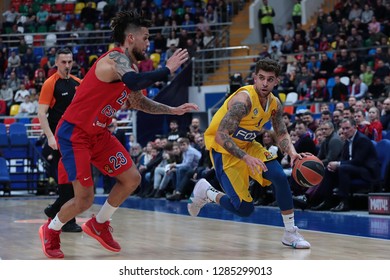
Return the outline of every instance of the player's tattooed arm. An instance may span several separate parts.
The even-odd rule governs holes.
[[[233,140],[231,136],[237,129],[242,118],[246,116],[250,112],[251,108],[251,101],[249,97],[246,93],[242,93],[232,99],[230,105],[229,109],[226,115],[222,119],[217,131],[215,139],[217,143],[221,145],[226,150],[231,154],[236,157],[242,159],[246,154],[243,150],[239,148]]]
[[[129,94],[128,98],[129,106],[132,109],[140,110],[141,111],[152,114],[172,114],[172,107],[169,106],[161,103],[156,102],[144,96],[141,91],[133,91]]]
[[[295,150],[292,143],[286,126],[283,120],[283,108],[279,100],[277,100],[277,108],[275,113],[271,115],[271,120],[273,128],[276,134],[280,149],[285,154],[291,155],[291,152]]]
[[[125,53],[121,53],[116,51],[110,52],[108,55],[110,59],[114,62],[114,66],[116,71],[120,78],[121,80],[123,76],[123,75],[128,72],[130,71],[134,71],[131,66],[132,66],[129,56],[128,51],[126,48]]]

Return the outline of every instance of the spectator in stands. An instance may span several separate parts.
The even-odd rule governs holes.
[[[289,133],[290,133],[291,130],[295,129],[295,123],[294,123],[291,121],[292,115],[287,112],[284,112],[283,115],[283,121],[286,126]]]
[[[32,6],[29,6],[28,9],[28,11],[26,15],[26,20],[23,25],[24,26],[26,30],[35,30],[35,28],[37,24],[36,19],[36,14]]]
[[[308,152],[315,155],[317,152],[314,141],[313,140],[314,136],[314,132],[318,126],[313,130],[310,129],[306,123],[307,122],[301,121],[297,121],[297,122],[295,126],[295,131],[298,137],[298,141],[294,144],[294,146],[298,153],[307,152]]]
[[[47,27],[49,22],[49,12],[46,10],[44,5],[42,5],[41,4],[40,9],[36,14],[37,27],[38,26],[43,26]]]
[[[342,101],[346,101],[349,94],[348,89],[348,87],[342,83],[341,84],[340,77],[341,76],[336,75],[335,78],[335,84],[332,89],[332,98],[331,100],[335,102]]]
[[[18,114],[15,116],[20,117],[27,117],[33,115],[35,112],[35,107],[33,103],[31,102],[30,95],[27,95],[24,97],[24,101],[20,103],[19,110]]]
[[[14,24],[16,21],[16,19],[19,14],[16,10],[14,6],[11,6],[10,9],[3,12],[2,16],[3,16],[5,20],[3,22],[3,29],[5,32],[6,28],[11,28]]]
[[[337,109],[333,111],[332,117],[332,121],[334,126],[334,130],[337,132],[340,126],[341,118],[342,120],[343,111],[338,109]]]
[[[155,170],[154,176],[153,187],[155,191],[154,198],[158,198],[165,197],[168,191],[169,186],[171,187],[173,192],[174,187],[173,184],[174,174],[176,171],[175,167],[171,168],[171,164],[178,164],[182,162],[182,153],[179,144],[176,142],[172,142],[172,152],[165,148],[165,152],[162,158],[167,160],[161,163]],[[169,148],[169,145],[164,146]]]
[[[28,47],[25,54],[24,55],[21,59],[22,67],[23,67],[25,72],[31,80],[33,78],[35,69],[36,69],[36,57],[34,53],[32,47]]]
[[[366,132],[370,123],[366,119],[366,115],[364,110],[360,108],[356,108],[354,114],[354,118],[357,128],[357,130],[363,134],[366,134]]]
[[[340,110],[342,112],[343,111],[345,107],[345,103],[343,102],[337,102],[335,106],[335,110]]]
[[[313,136],[314,131],[316,131],[319,126],[319,121],[315,119],[314,118],[312,113],[308,110],[306,110],[302,115],[301,119],[306,125],[309,130],[309,132],[311,136],[311,138],[315,138]]]
[[[292,38],[294,36],[294,32],[293,23],[289,21],[290,22],[287,22],[285,26],[284,26],[280,32],[280,34],[283,40],[287,35]]]
[[[20,104],[25,101],[25,97],[30,95],[30,92],[26,89],[24,84],[22,82],[19,87],[20,87],[19,90],[17,90],[14,96],[14,104]]]
[[[320,7],[318,10],[317,17],[316,25],[320,27],[322,29],[324,23],[326,22],[327,18],[328,15],[324,12],[323,8]]]
[[[364,6],[364,8],[361,14],[361,21],[366,27],[367,28],[369,23],[371,22],[372,18],[374,15],[374,13],[372,9],[368,3],[365,3]]]
[[[354,116],[355,111],[354,107],[347,107],[345,108],[344,108],[342,117],[343,119],[347,118],[350,119],[348,118],[353,118]]]
[[[370,85],[368,87],[367,95],[369,95],[373,97],[375,99],[377,99],[382,96],[385,96],[385,85],[381,79],[380,77],[376,76],[373,79],[373,83]]]
[[[52,4],[50,9],[48,21],[48,26],[56,26],[57,28],[57,22],[62,20],[61,17],[66,15],[61,12],[63,11],[59,11],[56,4]],[[65,31],[66,29],[62,30]]]
[[[314,96],[318,96],[319,95],[318,90],[317,80],[312,80],[309,87],[307,87],[306,86],[306,91],[302,91],[305,89],[305,87],[299,87],[300,91],[301,92],[297,92],[300,94],[299,100],[300,100],[304,103],[311,102],[309,101],[314,101]]]
[[[317,76],[320,68],[321,62],[318,60],[317,59],[315,55],[310,55],[310,58],[308,62],[307,63],[308,71],[315,77]]]
[[[17,76],[15,72],[11,72],[9,78],[6,82],[7,84],[7,88],[11,88],[15,94],[20,88],[21,81]]]
[[[383,127],[383,130],[386,130],[388,134],[390,130],[390,96],[383,101],[383,110],[384,112],[380,119],[381,122]]]
[[[170,34],[166,41],[166,44],[167,48],[171,48],[172,44],[173,45],[177,48],[179,44],[179,38],[178,38],[175,30],[171,30]]]
[[[30,80],[28,75],[24,75],[23,78],[24,79],[20,82],[25,85],[25,89],[29,90],[29,91],[33,88],[33,84],[31,80]]]
[[[207,29],[204,34],[203,39],[203,46],[206,48],[213,48],[214,45],[213,44],[214,42],[213,41],[215,37],[214,36],[211,30],[212,29]]]
[[[148,53],[145,54],[145,59],[139,62],[138,66],[139,72],[146,72],[154,70],[154,67],[153,62]]]
[[[194,31],[195,31],[195,24],[191,17],[189,13],[185,13],[184,15],[184,19],[181,25],[182,25],[182,29],[186,30],[191,33]]]
[[[178,48],[182,48],[183,49],[187,47],[187,41],[190,37],[190,35],[189,35],[187,30],[182,28],[181,30],[180,28],[180,33],[178,37],[179,39]]]
[[[167,138],[162,138],[156,137],[152,145],[152,159],[148,162],[144,168],[140,169],[140,173],[142,177],[141,183],[139,188],[138,195],[141,197],[145,197],[150,194],[153,189],[153,181],[155,168],[160,164],[163,159],[163,150],[168,142]]]
[[[351,29],[351,33],[347,38],[347,45],[349,49],[355,49],[359,48],[363,46],[363,40],[362,36],[358,33],[358,30],[354,27],[352,28]]]
[[[376,68],[374,76],[377,77],[378,77],[382,80],[380,81],[384,81],[386,77],[388,77],[390,74],[390,67],[384,63],[384,60],[380,59],[377,62],[377,68]]]
[[[213,169],[209,151],[206,148],[204,140],[204,135],[199,133],[196,137],[195,141],[196,145],[195,148],[200,151],[201,155],[201,157],[198,163],[198,167],[197,167],[193,176],[193,180],[197,181],[202,178],[211,179],[215,179],[215,170]],[[209,177],[214,177],[212,178]]]
[[[34,82],[34,86],[39,94],[39,92],[40,92],[44,82],[45,82],[46,78],[45,77],[45,73],[43,69],[39,69],[42,71],[35,72],[38,74],[35,77]]]
[[[159,189],[161,183],[165,180],[166,184],[167,184],[171,181],[166,178],[170,175],[167,174],[167,168],[171,157],[174,144],[178,144],[175,142],[167,142],[167,143],[163,148],[162,160],[155,168],[153,174],[153,179],[150,180],[150,184],[154,184],[152,189],[145,197],[149,198],[150,197],[160,197],[161,192]]]
[[[322,144],[321,142],[320,150],[317,156],[323,163],[326,167],[329,162],[339,160],[341,156],[341,154],[343,147],[343,141],[339,137],[336,131],[332,122],[330,121],[326,121],[321,124],[321,127],[320,127],[324,134],[324,140]]]
[[[21,59],[19,55],[13,50],[11,53],[11,54],[8,59],[8,63],[6,73],[6,77],[8,77],[9,76],[11,72],[15,72],[16,76],[19,77],[21,72]]]
[[[379,109],[375,107],[371,107],[368,111],[369,124],[368,128],[365,133],[370,139],[375,141],[378,142],[382,140],[382,135],[383,127],[380,121],[380,113]]]
[[[362,9],[360,8],[359,4],[355,2],[356,3],[353,3],[352,7],[349,12],[348,19],[350,21],[352,21],[356,19],[357,18],[361,18],[362,13]]]
[[[176,119],[172,119],[169,124],[169,127],[170,129],[168,133],[167,140],[170,142],[176,142],[180,137],[184,137],[185,136],[185,132],[184,132],[180,129],[179,128],[179,124],[177,120]]]
[[[330,96],[326,85],[326,81],[323,79],[319,79],[318,82],[317,90],[314,94],[313,99],[314,102],[328,102],[330,98]]]
[[[331,42],[335,39],[336,34],[339,32],[337,23],[333,21],[333,19],[329,14],[326,18],[326,22],[324,23],[323,23],[321,31],[322,31],[322,35],[326,37],[330,43]]]
[[[160,33],[162,32],[157,32],[153,40],[154,42],[155,52],[160,54],[166,51],[167,47],[167,39]]]
[[[365,98],[368,90],[368,86],[364,83],[361,80],[358,76],[355,76],[351,87],[351,91],[350,95],[354,97],[358,100],[363,99]]]
[[[56,32],[60,32],[59,33],[67,31],[68,26],[68,22],[66,20],[66,15],[64,14],[62,14],[59,19],[55,22],[55,28]]]
[[[7,86],[6,82],[1,82],[0,96],[0,100],[4,100],[6,103],[7,108],[6,109],[7,115],[9,114],[9,110],[11,106],[13,103],[13,90]]]
[[[332,113],[328,110],[323,110],[322,109],[320,118],[319,123],[320,125],[326,122],[332,122]]]
[[[292,53],[293,51],[294,38],[289,35],[285,35],[283,39],[282,49],[282,53],[287,54]]]
[[[339,54],[337,54],[335,61],[336,65],[345,69],[345,72],[350,60],[349,62],[350,58],[348,53],[348,49],[346,47],[341,49],[340,48]]]
[[[86,24],[96,24],[94,23],[98,21],[98,16],[99,12],[93,7],[93,3],[94,2],[91,1],[87,2],[85,7],[81,10],[80,17],[80,21],[85,23]]]
[[[321,57],[319,70],[317,78],[323,78],[328,79],[333,76],[333,72],[336,66],[336,64],[334,60],[329,58],[326,52],[322,52],[324,53],[321,53]]]
[[[198,22],[196,24],[196,28],[200,30],[201,30],[202,33],[205,33],[207,29],[208,30],[210,29],[210,25],[209,24],[206,20],[204,16],[205,15],[199,15]]]
[[[187,137],[187,138],[191,140],[189,141],[193,143],[197,134],[202,134],[204,133],[203,129],[201,129],[200,119],[197,117],[193,117],[191,121],[191,123],[188,130]]]
[[[332,190],[331,186],[337,186],[338,190],[337,196],[339,197],[340,202],[336,207],[329,209],[334,212],[350,211],[349,201],[350,193],[353,192],[351,181],[354,179],[361,179],[369,183],[375,182],[379,178],[380,166],[375,148],[372,142],[364,135],[357,131],[354,120],[348,119],[344,119],[341,123],[344,135],[347,140],[344,146],[342,154],[341,161],[332,161],[328,164],[326,173],[324,179],[320,185],[320,188],[326,188],[329,194]]]
[[[171,44],[167,50],[166,52],[165,59],[166,61],[174,54],[177,49],[177,46],[175,44]]]
[[[167,195],[166,199],[171,201],[183,199],[186,193],[190,194],[192,192],[192,188],[191,190],[186,189],[189,180],[194,175],[195,171],[198,166],[199,161],[202,155],[198,150],[191,146],[190,139],[186,138],[179,138],[177,142],[178,142],[183,156],[182,162],[178,164],[172,163],[169,168],[176,168],[175,190],[173,194]]]
[[[362,63],[360,67],[360,72],[361,72],[359,76],[362,82],[363,82],[368,86],[370,86],[372,84],[374,73],[371,66],[366,64],[367,63]]]

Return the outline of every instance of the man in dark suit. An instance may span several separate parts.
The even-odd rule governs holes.
[[[361,179],[367,182],[367,185],[376,181],[379,176],[380,165],[376,151],[374,146],[370,139],[358,131],[354,119],[348,119],[344,118],[340,123],[344,136],[346,140],[342,149],[340,161],[332,160],[327,164],[323,181],[317,186],[308,189],[304,195],[294,197],[295,206],[303,209],[309,207],[314,211],[321,210],[330,210],[334,212],[350,211],[348,198],[353,187],[352,182],[353,179]],[[339,200],[339,204],[334,207],[332,196],[334,187],[338,189],[337,196]]]
[[[370,139],[363,134],[357,131],[356,124],[353,119],[343,119],[341,122],[341,127],[346,140],[343,149],[341,159],[340,161],[332,161],[328,163],[324,179],[320,186],[327,188],[337,187],[338,191],[337,195],[341,201],[336,207],[329,209],[334,212],[350,211],[348,198],[352,189],[352,179],[361,179],[365,181],[369,184],[375,182],[379,176],[380,165],[376,151],[374,146]]]

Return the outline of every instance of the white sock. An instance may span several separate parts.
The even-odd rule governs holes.
[[[206,192],[207,197],[211,200],[211,201],[216,202],[216,200],[217,196],[220,192],[215,189],[211,186],[210,187]]]
[[[104,204],[96,216],[96,221],[99,223],[103,223],[109,220],[113,214],[118,208],[119,207],[114,207],[109,204],[107,200],[106,200]]]
[[[58,216],[58,213],[53,220],[52,218],[52,220],[48,226],[49,229],[52,229],[57,231],[61,230],[62,226],[66,223],[62,223],[59,219]]]
[[[293,231],[294,229],[295,224],[294,217],[294,213],[286,215],[282,215],[284,225],[286,230],[289,231]]]

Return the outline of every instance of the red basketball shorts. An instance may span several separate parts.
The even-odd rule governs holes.
[[[79,180],[83,186],[93,186],[93,180],[91,167],[91,163],[104,174],[114,177],[129,169],[133,164],[129,153],[117,139],[117,138],[110,133],[107,128],[97,135],[89,135],[80,128],[62,119],[57,126],[56,135],[59,150],[62,156],[58,166],[58,176],[59,184],[63,184],[72,181]]]

